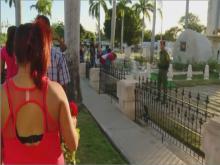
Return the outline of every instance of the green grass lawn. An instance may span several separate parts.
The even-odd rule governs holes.
[[[194,75],[192,79],[193,80],[186,80],[186,75],[180,75],[174,76],[173,80],[172,82],[168,82],[168,87],[191,87],[201,85],[211,85],[215,84],[219,85],[220,83],[219,77],[218,73],[210,73],[210,79],[208,80],[204,80],[204,76],[202,75]],[[151,80],[157,80],[157,75],[156,73],[152,73],[151,76]]]
[[[106,136],[101,130],[99,127],[96,122],[83,105],[81,108],[80,106],[80,110],[78,118],[78,127],[80,130],[80,140],[79,147],[76,153],[76,164],[129,164],[111,143]]]

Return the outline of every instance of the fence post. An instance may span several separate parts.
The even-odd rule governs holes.
[[[205,67],[204,76],[204,80],[209,80],[209,65],[206,65]]]
[[[134,120],[135,120],[135,88],[137,81],[135,80],[120,80],[117,84],[117,96],[119,99],[119,107],[123,114],[124,113],[129,119]]]
[[[93,88],[98,92],[99,91],[99,87],[100,73],[100,68],[91,68],[89,72],[90,81],[88,82],[90,82],[90,86]]]
[[[86,63],[80,63],[79,68],[80,77],[83,77],[83,79],[86,75]]]
[[[170,63],[167,75],[168,79],[168,81],[172,81],[173,79],[173,65],[171,64]]]
[[[220,155],[219,157],[220,149],[220,129],[220,117],[214,117],[206,123],[204,124],[203,133],[203,137],[202,146],[205,153],[206,159],[205,157],[206,165],[219,165],[220,163]]]
[[[190,63],[188,66],[187,76],[187,80],[192,80],[192,65]]]

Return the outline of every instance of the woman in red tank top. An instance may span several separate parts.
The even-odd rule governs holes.
[[[47,79],[45,76],[49,60],[51,40],[51,31],[45,27],[41,22],[34,22],[36,23],[20,25],[17,30],[15,37],[15,52],[19,69],[17,75],[12,78],[7,80],[1,87],[2,104],[1,107],[1,131],[2,149],[1,147],[2,160],[4,164],[64,164],[64,159],[60,144],[61,138],[63,139],[70,151],[76,151],[78,144],[78,136],[76,130],[76,119],[71,117],[68,101],[64,91],[60,85]]]
[[[7,37],[6,46],[1,49],[0,54],[1,65],[0,69],[0,74],[2,75],[5,67],[5,63],[7,66],[6,79],[13,77],[17,73],[18,67],[16,63],[16,61],[14,53],[14,37],[16,29],[16,26],[10,26],[7,31]]]

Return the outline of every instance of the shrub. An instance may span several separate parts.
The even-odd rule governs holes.
[[[147,59],[145,57],[141,56],[135,56],[134,59],[135,61],[139,62],[140,65],[142,65],[147,62]]]

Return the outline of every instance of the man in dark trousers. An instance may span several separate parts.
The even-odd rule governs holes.
[[[90,61],[92,68],[94,66],[95,62],[95,53],[96,55],[95,46],[94,40],[92,37],[90,47]]]
[[[160,54],[158,66],[159,70],[158,79],[158,98],[157,98],[159,101],[161,93],[161,89],[165,90],[164,91],[163,103],[164,102],[165,102],[167,91],[167,74],[170,62],[170,58],[168,53],[165,48],[166,44],[165,41],[161,40],[160,43]],[[163,88],[160,87],[162,86]]]

